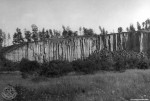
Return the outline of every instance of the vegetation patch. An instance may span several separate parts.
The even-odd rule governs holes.
[[[16,75],[10,75],[12,74],[6,75],[1,75],[1,80],[0,78],[1,85],[0,90],[2,90],[5,85],[7,80],[8,82],[12,81],[11,83],[13,84],[18,94],[15,99],[12,100],[15,101],[86,101],[90,100],[95,101],[102,101],[100,100],[107,101],[122,101],[133,99],[140,99],[144,98],[146,99],[150,99],[149,93],[150,89],[149,85],[150,83],[150,77],[149,79],[150,74],[150,70],[149,70],[129,69],[131,70],[127,70],[124,72],[117,72],[109,71],[96,73],[91,75],[91,74],[86,75],[74,76],[65,76],[57,78],[50,78],[44,79],[46,78],[40,78],[41,80],[37,82],[33,81],[32,82],[32,78],[26,79],[22,79],[18,74]],[[4,81],[3,82],[4,78],[6,81]]]
[[[67,74],[68,73],[73,71],[72,65],[67,61],[66,61],[52,60],[54,61],[47,62],[42,64],[41,67],[40,74],[41,76],[52,77],[62,76]]]
[[[75,60],[71,62],[66,61],[54,60],[49,62],[39,63],[36,61],[31,61],[26,59],[22,59],[21,62],[17,63],[10,62],[12,66],[8,66],[9,62],[8,64],[6,63],[10,61],[5,61],[5,63],[8,65],[4,68],[0,68],[1,71],[7,70],[10,71],[16,70],[16,68],[22,72],[22,76],[23,78],[27,78],[30,75],[37,76],[54,77],[58,77],[66,75],[72,72],[75,72],[81,74],[92,74],[98,71],[124,71],[128,69],[148,69],[150,64],[149,60],[145,54],[131,51],[119,50],[121,51],[113,51],[113,52],[103,49],[103,50],[93,53],[88,57],[86,59],[80,60],[82,59]]]
[[[26,73],[31,73],[40,69],[40,65],[39,64],[37,61],[30,61],[26,59],[22,59],[20,63],[19,64],[20,71]]]

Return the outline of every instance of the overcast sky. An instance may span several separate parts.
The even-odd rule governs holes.
[[[92,28],[96,31],[95,32],[99,33],[98,25],[99,27],[99,25],[106,28],[109,32],[113,32],[113,29],[115,32],[118,27],[122,26],[124,30],[125,30],[128,25],[129,27],[130,23],[131,23],[135,24],[137,21],[141,22],[146,20],[146,19],[150,17],[149,13],[150,9],[150,0],[0,0],[0,28],[4,30],[6,32],[8,32],[12,34],[14,33],[16,28],[18,27],[22,29],[22,32],[24,28],[31,30],[31,26],[32,24],[36,24],[39,28],[53,29],[54,28],[60,30],[62,30],[62,25],[69,26],[73,30],[78,30],[79,26],[83,27]]]

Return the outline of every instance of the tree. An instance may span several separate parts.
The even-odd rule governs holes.
[[[76,36],[78,36],[78,31],[75,31],[73,35]]]
[[[63,30],[62,35],[64,38],[68,36],[68,33],[65,27],[66,26],[62,26]]]
[[[38,27],[34,24],[31,25],[32,29],[33,32],[32,33],[32,38],[34,41],[38,41],[39,37],[38,32]]]
[[[52,30],[50,29],[49,28],[50,38],[54,38],[52,37],[54,36]]]
[[[102,36],[103,35],[107,35],[108,33],[107,29],[106,31],[104,27],[103,29],[100,25],[99,28]]]
[[[139,22],[137,22],[137,29],[140,30],[141,30],[141,26]]]
[[[123,29],[124,28],[120,27],[118,29],[118,33],[122,33]]]
[[[18,42],[17,35],[16,31],[13,36],[13,44],[17,44]]]
[[[1,28],[0,30],[0,50],[2,48],[3,38],[3,32]]]
[[[53,37],[55,38],[59,38],[60,37],[60,33],[62,33],[54,29],[53,32]]]
[[[45,38],[47,39],[51,38],[50,37],[48,30],[46,30]]]
[[[146,21],[142,22],[142,25],[143,29],[148,30],[150,29],[150,21],[149,17]]]
[[[16,31],[13,36],[13,44],[18,44],[24,42],[21,31],[18,27],[16,30]]]
[[[31,32],[26,30],[25,31],[25,40],[26,38],[27,42],[31,42],[32,41],[31,38],[32,40],[31,36]]]
[[[94,29],[88,28],[90,29],[83,27],[83,30],[84,36],[91,36],[96,35],[93,30]]]
[[[20,29],[18,27],[17,31],[18,37],[18,42],[20,43],[24,42],[22,34]]]
[[[142,22],[143,29],[145,29],[145,22]]]
[[[130,30],[131,32],[135,32],[136,31],[132,23],[130,26]]]
[[[68,37],[73,37],[78,35],[77,31],[73,31],[68,27],[67,29]]]
[[[62,35],[64,38],[69,37],[71,37],[78,36],[78,35],[77,31],[72,31],[68,25],[68,27],[62,26],[63,30]]]
[[[146,30],[150,29],[150,19],[147,19],[145,22],[145,29],[148,29]]]
[[[128,32],[131,30],[127,27],[126,30]]]
[[[46,34],[45,36],[46,33],[44,28],[43,27],[42,32],[39,32],[39,39],[42,41],[46,40],[45,39]]]

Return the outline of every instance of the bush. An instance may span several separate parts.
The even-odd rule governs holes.
[[[4,66],[0,67],[0,72],[7,71],[18,71],[19,70],[18,65],[18,64],[13,63],[12,66]]]
[[[144,60],[146,61],[142,60],[137,64],[137,68],[140,69],[148,69],[149,68],[149,64],[148,61]]]
[[[140,60],[146,59],[146,57],[143,53],[139,53],[132,51],[120,50],[122,51],[114,51],[113,54],[114,68],[114,70],[118,71],[122,70],[129,69],[137,68],[138,65]]]
[[[98,70],[106,70],[107,71],[112,70],[113,62],[106,59],[102,59],[97,63],[98,67]]]
[[[73,71],[72,65],[68,62],[66,61],[52,60],[54,61],[51,61],[47,63],[43,63],[41,67],[41,70],[40,75],[43,75],[47,77],[52,77],[61,76]]]
[[[128,69],[132,69],[137,68],[138,62],[139,64],[139,59],[135,58],[129,58],[131,59],[126,59],[126,68]]]
[[[79,59],[77,60],[71,62],[73,63],[71,63],[73,67],[74,71],[79,72],[81,72],[81,70],[84,66],[84,61]]]
[[[91,54],[87,59],[94,62],[97,66],[97,70],[112,70],[112,67],[114,63],[113,62],[112,56],[112,52],[105,49],[102,50]]]
[[[92,73],[98,69],[97,66],[93,61],[89,60],[76,60],[72,62],[72,65],[74,69],[74,71],[78,72],[82,72],[86,74],[91,73]]]
[[[4,59],[2,60],[0,60],[0,66],[1,64],[0,71],[18,71],[19,69],[18,62],[14,62]]]
[[[114,70],[117,71],[125,70],[126,68],[125,62],[122,58],[118,58],[115,62],[113,66],[114,66]]]
[[[23,58],[19,64],[20,71],[24,73],[32,73],[38,70],[39,70],[40,66],[38,62],[36,61],[30,61],[26,59]]]

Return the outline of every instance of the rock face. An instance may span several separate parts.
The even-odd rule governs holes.
[[[12,49],[8,50],[10,51],[5,52],[5,58],[14,62],[21,61],[22,58],[26,58],[30,60],[35,60],[41,63],[44,61],[59,60],[65,60],[72,61],[78,59],[82,59],[87,57],[92,53],[95,51],[98,51],[104,48],[105,46],[108,50],[115,51],[121,49],[137,51],[138,52],[142,51],[145,52],[149,51],[150,45],[150,33],[138,32],[133,32],[135,33],[129,32],[125,32],[127,33],[121,33],[109,34],[105,36],[101,35],[97,36],[83,37],[84,36],[72,37],[63,39],[51,39],[46,41],[40,42],[36,42],[26,43],[16,48]]]

